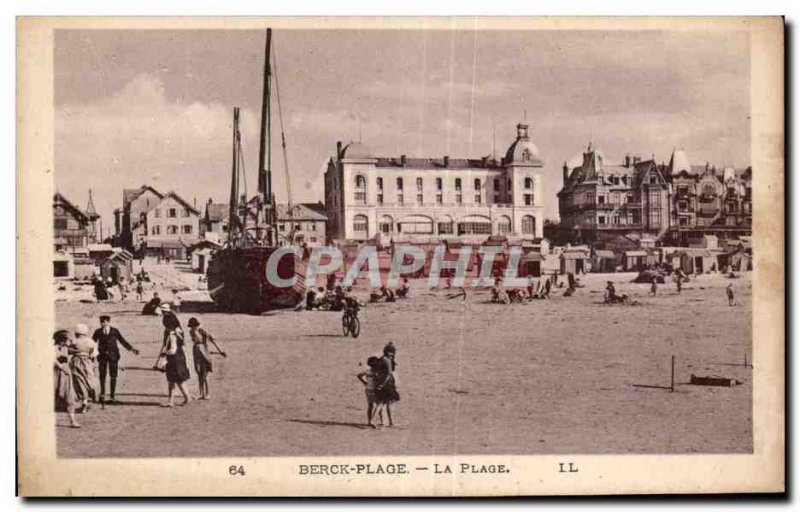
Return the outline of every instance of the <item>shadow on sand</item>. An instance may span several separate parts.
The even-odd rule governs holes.
[[[289,419],[289,422],[308,424],[320,426],[339,426],[355,428],[360,429],[371,429],[368,425],[364,424],[344,422],[313,420]]]

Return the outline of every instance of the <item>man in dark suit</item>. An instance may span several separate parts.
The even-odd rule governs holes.
[[[109,315],[102,315],[100,318],[101,327],[94,332],[93,338],[98,345],[98,357],[100,376],[100,396],[103,401],[105,394],[105,386],[106,374],[109,373],[110,377],[110,398],[109,402],[115,402],[115,394],[118,371],[118,363],[120,358],[120,354],[117,342],[130,351],[138,356],[139,351],[134,348],[124,339],[119,330],[111,326],[111,320]]]

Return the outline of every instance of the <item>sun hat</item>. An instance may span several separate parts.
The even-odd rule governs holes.
[[[74,333],[77,335],[86,336],[88,335],[88,330],[89,330],[87,325],[83,323],[78,323],[75,327]]]
[[[160,308],[163,311],[171,311],[171,308],[169,303],[165,303],[161,305]]]

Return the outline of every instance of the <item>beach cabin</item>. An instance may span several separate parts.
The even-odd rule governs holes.
[[[613,251],[607,250],[596,250],[592,259],[592,272],[603,273],[616,272],[617,268],[620,264],[619,258],[617,256]]]
[[[132,265],[133,255],[126,250],[122,250],[113,254],[101,262],[100,267],[100,275],[105,282],[110,278],[114,284],[120,283],[120,278],[124,278],[128,283],[132,282],[133,272]]]
[[[584,273],[590,268],[590,249],[586,246],[568,246],[560,253],[560,274],[567,274],[571,273],[576,274]]]
[[[623,252],[623,267],[625,271],[638,271],[647,268],[647,261],[648,253],[644,250],[632,250]]]

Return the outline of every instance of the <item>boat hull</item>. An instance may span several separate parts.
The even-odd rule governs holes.
[[[268,280],[266,269],[269,258],[279,248],[273,247],[252,247],[248,248],[225,248],[216,252],[209,263],[207,275],[209,293],[216,304],[225,311],[255,314],[277,309],[294,308],[305,298],[305,284],[306,262],[299,256],[290,252],[283,254],[278,262],[278,276],[282,279],[289,279],[295,275],[294,284],[289,287],[278,287]]]

